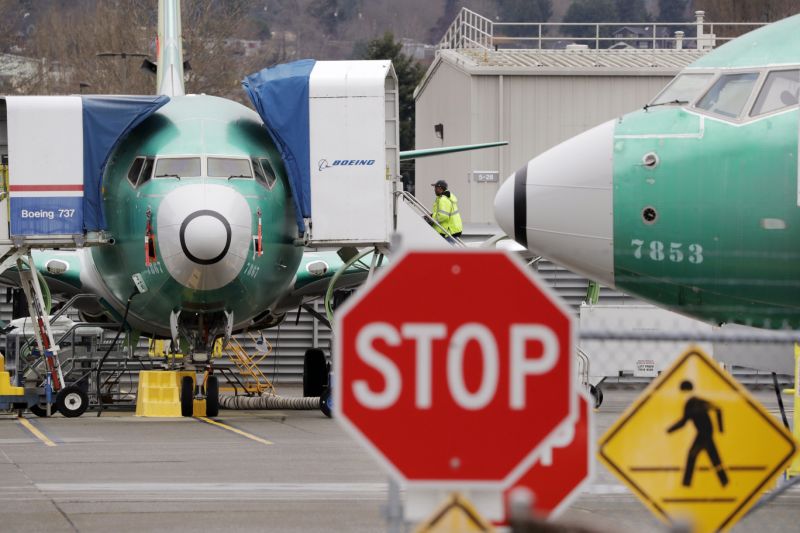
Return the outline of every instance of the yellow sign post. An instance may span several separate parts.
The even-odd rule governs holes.
[[[798,447],[791,434],[756,401],[747,390],[721,369],[716,362],[698,349],[692,349],[684,354],[655,380],[598,442],[599,460],[617,476],[662,520],[688,522],[697,533],[726,530],[733,526],[774,482],[796,454]]]
[[[791,392],[793,396],[793,430],[795,437],[800,437],[800,345],[795,342],[794,353],[794,377],[793,388]],[[797,455],[788,470],[788,474],[791,478],[800,474],[800,455]]]

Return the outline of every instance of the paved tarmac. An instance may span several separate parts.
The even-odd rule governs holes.
[[[386,501],[386,474],[336,423],[317,412],[222,411],[217,420],[238,432],[198,419],[142,419],[127,413],[106,413],[99,419],[91,412],[78,419],[27,417],[28,422],[42,433],[38,436],[13,416],[0,416],[0,531],[82,531],[267,531],[290,532],[343,531],[362,532],[387,530],[381,510]],[[593,482],[558,521],[582,525],[598,531],[668,531],[601,465]],[[793,489],[739,524],[733,531],[779,532],[796,531],[800,518],[800,490]],[[607,389],[604,404],[594,417],[599,436],[635,398],[639,390]],[[756,395],[774,412],[776,406],[774,393],[764,390]],[[297,394],[292,388],[283,394]]]

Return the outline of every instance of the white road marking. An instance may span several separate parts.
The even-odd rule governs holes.
[[[170,483],[149,482],[145,483],[88,483],[40,483],[35,486],[43,492],[92,492],[96,491],[111,492],[261,492],[277,492],[340,493],[346,494],[359,493],[385,493],[387,489],[386,483],[248,483],[226,482]]]

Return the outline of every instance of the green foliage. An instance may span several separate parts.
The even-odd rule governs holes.
[[[620,22],[649,22],[651,18],[646,8],[644,0],[617,0],[615,1],[617,20]]]
[[[402,44],[395,41],[393,33],[387,32],[382,37],[374,39],[366,43],[359,43],[354,50],[354,56],[358,59],[387,59],[391,60],[398,78],[399,90],[400,150],[414,149],[414,103],[413,92],[425,72],[420,64],[401,52]]]
[[[552,17],[552,0],[497,0],[499,13],[503,21],[508,22],[546,22]]]
[[[450,25],[454,20],[459,11],[458,0],[445,0],[445,8],[441,15],[434,25],[430,29],[428,35],[428,42],[434,43],[439,41],[446,32]]]
[[[552,15],[552,0],[497,0],[498,10],[502,21],[509,22],[547,22]],[[503,35],[512,36],[526,36],[530,34],[531,30],[523,26],[517,27],[512,26],[501,29]]]
[[[260,39],[267,40],[271,39],[271,29],[269,23],[266,19],[253,19],[254,33],[255,31],[254,37]]]
[[[575,0],[570,6],[564,18],[564,23],[586,23],[613,22],[618,20],[616,1],[612,0]],[[590,26],[583,27],[579,26],[566,27],[565,32],[575,37],[595,37],[595,28]]]
[[[688,0],[659,0],[658,4],[659,10],[658,21],[667,22],[679,22],[688,20],[686,15]]]
[[[335,34],[338,30],[340,23],[350,20],[356,16],[360,7],[360,0],[312,0],[307,9],[308,14],[315,18],[328,34]]]

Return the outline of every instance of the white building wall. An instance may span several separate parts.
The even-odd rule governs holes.
[[[471,101],[471,77],[448,64],[439,63],[437,70],[427,86],[424,98],[417,100],[415,115],[415,140],[416,148],[431,148],[467,144],[471,136],[470,129],[473,105]],[[433,205],[434,192],[430,184],[439,179],[446,179],[459,199],[459,206],[462,210],[469,202],[468,193],[460,183],[466,179],[459,180],[456,176],[464,176],[470,165],[470,157],[468,153],[453,154],[417,159],[416,164],[416,197],[429,208]],[[440,123],[444,125],[444,139],[436,138],[433,126]]]
[[[510,175],[534,156],[579,133],[603,122],[643,106],[670,80],[672,76],[592,75],[471,75],[442,60],[417,96],[416,107],[416,147],[423,148],[506,140],[510,143],[505,147],[420,159],[416,163],[416,195],[425,206],[433,203],[433,192],[429,184],[440,178],[446,179],[459,199],[460,208],[465,224],[494,224],[493,201],[500,184]],[[499,175],[499,183],[475,183],[472,171],[496,171]],[[444,140],[436,139],[433,126],[439,123],[444,125]]]

